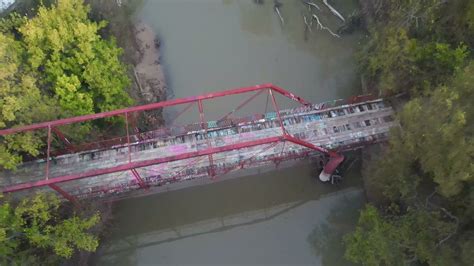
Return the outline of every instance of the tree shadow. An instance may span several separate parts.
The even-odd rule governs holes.
[[[334,207],[331,211],[325,222],[315,227],[309,235],[307,239],[317,256],[320,256],[322,265],[355,265],[344,259],[344,248],[343,239],[344,235],[352,231],[355,227],[359,214],[359,210],[364,204],[365,200],[363,194],[358,194],[345,196],[345,199]]]

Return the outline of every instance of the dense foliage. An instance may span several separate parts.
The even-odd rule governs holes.
[[[98,241],[97,237],[87,231],[99,222],[100,218],[98,214],[83,218],[74,214],[67,217],[61,212],[59,199],[51,194],[38,194],[30,199],[24,199],[22,202],[15,206],[7,202],[2,202],[0,206],[0,263],[3,265],[45,265],[56,264],[62,258],[70,258],[73,254],[75,250],[94,251],[98,245]]]
[[[372,19],[369,25],[370,39],[360,53],[361,70],[382,93],[404,93],[410,97],[398,114],[399,127],[392,131],[389,146],[379,161],[375,163],[368,180],[384,193],[385,198],[377,206],[369,205],[361,212],[356,230],[345,237],[346,247],[346,259],[366,265],[408,265],[412,264],[447,265],[474,265],[474,105],[474,62],[471,57],[474,46],[474,2],[463,0],[444,1],[432,0],[411,1],[407,0],[373,1],[375,7],[370,13]]]
[[[118,60],[123,50],[117,47],[113,39],[105,41],[98,32],[107,24],[103,21],[97,23],[88,19],[89,8],[80,0],[63,0],[50,7],[40,6],[33,18],[24,17],[14,13],[0,21],[0,91],[0,128],[11,127],[58,118],[112,110],[130,105],[132,101],[125,90],[129,83],[125,65]],[[23,154],[35,156],[39,154],[44,134],[30,133],[10,136],[0,140],[0,166],[12,170],[21,160]],[[92,125],[85,125],[70,131],[76,134],[87,132]]]

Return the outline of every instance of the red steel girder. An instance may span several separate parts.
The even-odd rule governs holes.
[[[148,187],[145,183],[136,169],[130,169],[130,170],[138,183],[141,188],[148,188]]]
[[[195,103],[193,102],[189,104],[182,110],[171,120],[169,124],[172,125],[181,115],[187,111],[192,107],[193,107]]]
[[[270,91],[268,92],[272,99],[272,103],[274,107],[274,109],[277,115],[280,125],[282,132],[283,135],[286,135],[287,133],[284,127],[283,122],[281,118],[280,111],[275,98],[272,92],[272,90],[268,90]]]
[[[65,145],[67,150],[74,152],[74,146],[72,144],[64,135],[60,130],[54,127],[50,128]]]
[[[202,100],[198,100],[198,107],[200,115],[200,120],[202,129],[206,132],[204,133],[207,134],[207,127],[208,129],[204,116],[204,111],[202,103]],[[213,158],[212,153],[208,155],[209,163],[209,173],[211,177],[215,176]],[[208,148],[212,147],[211,146],[211,143],[209,138],[206,139],[208,140],[206,140]]]
[[[65,191],[57,185],[55,184],[49,184],[48,186],[54,190],[56,191],[73,204],[76,208],[80,208],[80,206],[81,206],[76,198]]]
[[[261,90],[270,89],[304,105],[310,104],[311,103],[298,96],[272,84],[268,83],[269,84],[264,84],[241,88],[234,89],[223,91],[210,93],[198,96],[189,97],[150,104],[132,107],[105,112],[74,117],[39,123],[18,127],[0,130],[0,136],[12,134],[20,132],[30,131],[43,128],[52,127],[69,124],[87,121],[120,115],[127,113],[144,111],[182,104],[195,102],[199,100],[206,100],[215,98]]]
[[[137,168],[169,162],[203,156],[208,156],[210,165],[210,175],[214,176],[213,154],[260,145],[285,141],[289,141],[317,151],[327,153],[332,157],[341,157],[337,153],[315,146],[310,143],[300,140],[288,135],[285,130],[273,92],[279,93],[304,105],[310,104],[303,99],[272,84],[263,84],[250,87],[236,89],[207,94],[195,97],[191,97],[150,104],[122,109],[113,111],[75,117],[14,128],[0,130],[0,136],[5,135],[45,128],[48,128],[48,151],[51,140],[51,131],[57,126],[114,116],[120,115],[124,115],[127,129],[127,141],[129,162],[118,166],[87,171],[85,172],[49,178],[49,151],[48,154],[46,169],[46,179],[18,184],[3,188],[3,192],[8,193],[37,187],[50,186],[67,198],[67,193],[54,184],[56,184],[101,175],[131,170],[141,187],[144,183],[135,168]],[[194,103],[198,102],[202,128],[207,132],[207,126],[204,119],[204,112],[202,102],[206,100],[224,96],[257,91],[254,96],[242,104],[242,106],[262,92],[267,90],[271,98],[282,129],[282,136],[271,137],[235,144],[217,147],[211,147],[209,140],[207,149],[198,151],[185,153],[177,155],[154,159],[134,162],[131,159],[129,125],[128,117],[130,113],[156,109],[171,106],[188,103],[190,105],[184,109],[189,109]]]
[[[101,175],[125,171],[135,168],[145,167],[147,166],[174,161],[192,158],[200,156],[205,156],[212,154],[250,147],[286,140],[283,136],[275,136],[277,137],[272,137],[235,144],[217,147],[208,148],[203,150],[185,153],[177,155],[154,159],[128,163],[113,167],[93,170],[85,172],[50,178],[46,180],[42,180],[22,183],[6,187],[2,189],[2,193],[8,193],[38,187],[86,178]]]
[[[343,156],[334,152],[311,144],[305,141],[300,140],[289,135],[285,135],[283,136],[278,136],[266,138],[234,144],[217,147],[213,147],[198,151],[190,152],[172,156],[136,162],[132,162],[114,167],[93,170],[81,173],[73,174],[50,178],[49,179],[23,183],[10,186],[3,188],[2,193],[8,193],[38,187],[86,178],[96,176],[130,170],[132,169],[174,161],[186,159],[218,153],[225,152],[250,147],[284,141],[286,140],[305,147],[325,153],[328,153],[332,156],[338,157]]]
[[[333,151],[320,147],[314,145],[306,141],[299,139],[287,134],[287,135],[284,136],[285,139],[289,141],[299,145],[304,146],[311,149],[316,150],[323,153],[328,154],[332,157],[336,157],[340,156],[339,154]]]
[[[255,98],[263,92],[264,92],[264,90],[260,90],[244,101],[240,104],[234,109],[228,113],[220,119],[216,120],[218,121],[221,121],[226,119],[231,115],[233,114]]]

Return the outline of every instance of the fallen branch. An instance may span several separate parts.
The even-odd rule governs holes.
[[[143,89],[141,85],[140,80],[137,73],[135,68],[133,68],[134,75],[136,83],[138,86],[141,93],[143,93]]]
[[[282,25],[284,25],[284,20],[282,16],[279,8],[283,5],[282,4],[276,0],[274,2],[274,9],[277,14],[279,17]]]
[[[429,206],[437,208],[440,210],[447,216],[451,219],[455,221],[455,226],[454,230],[445,237],[439,241],[436,245],[436,247],[438,247],[448,240],[454,235],[456,234],[459,226],[459,218],[444,208],[438,205],[433,203],[430,201],[432,197],[436,194],[436,188],[425,200],[425,206],[431,205]]]
[[[312,25],[308,23],[307,19],[305,15],[303,15],[304,22],[307,28],[311,33],[312,31],[311,25],[312,27]]]
[[[459,226],[459,218],[455,216],[445,209],[446,208],[440,207],[440,210],[444,212],[443,213],[455,221],[456,225],[455,226],[454,231],[449,234],[444,238],[437,243],[436,246],[437,247],[439,246],[449,239],[454,235],[456,234]]]
[[[312,15],[315,20],[316,18],[316,21],[318,25],[318,27],[322,30],[327,30],[331,35],[335,37],[340,38],[340,36],[332,31],[327,27],[323,25],[322,24],[317,16],[317,15],[314,14]]]
[[[328,0],[322,0],[322,1],[328,8],[332,13],[344,22],[345,22],[345,20],[343,16],[333,7],[326,1]]]
[[[321,10],[319,6],[313,2],[306,1],[302,1],[303,3],[309,6],[311,12],[311,7],[313,7],[319,10]]]

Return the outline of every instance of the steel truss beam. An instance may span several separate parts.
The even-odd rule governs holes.
[[[309,105],[310,102],[270,83],[264,84],[241,88],[234,89],[223,91],[210,93],[199,96],[195,96],[161,102],[150,104],[132,107],[105,112],[68,118],[52,121],[39,123],[18,127],[0,130],[0,136],[8,135],[20,132],[30,131],[48,127],[49,126],[53,127],[63,125],[94,120],[109,117],[121,115],[128,113],[146,111],[172,106],[206,100],[232,95],[245,93],[255,91],[269,89],[304,105]]]
[[[285,141],[287,141],[321,152],[327,151],[327,150],[313,145],[310,143],[300,140],[288,135],[277,136],[235,144],[217,147],[213,147],[198,151],[185,153],[177,155],[160,158],[129,163],[113,167],[93,170],[81,173],[67,175],[31,182],[27,182],[7,187],[2,190],[3,193],[8,193],[39,187],[87,178],[107,174],[125,171],[137,168],[175,161],[187,159],[235,150],[245,148]]]
[[[126,171],[131,171],[138,183],[140,187],[145,188],[147,186],[136,169],[138,168],[180,160],[204,156],[208,157],[209,163],[209,175],[214,176],[213,154],[261,145],[270,144],[269,147],[275,146],[278,142],[291,142],[319,152],[327,153],[333,158],[342,158],[337,153],[314,145],[289,135],[284,127],[274,93],[278,93],[304,105],[310,105],[308,101],[272,84],[263,84],[254,86],[218,92],[210,93],[204,95],[173,100],[127,108],[106,112],[69,118],[35,124],[13,128],[0,130],[0,136],[10,135],[16,133],[44,129],[48,129],[48,148],[46,162],[46,176],[44,180],[32,181],[14,185],[2,188],[2,192],[9,193],[39,187],[49,186],[74,203],[78,204],[76,199],[60,188],[56,184],[102,175]],[[207,126],[204,115],[203,101],[226,96],[253,92],[257,92],[247,100],[237,106],[237,108],[225,116],[226,117],[230,115],[242,107],[264,91],[268,92],[267,99],[271,98],[272,103],[278,118],[282,132],[281,136],[270,137],[246,142],[217,147],[212,147],[208,140],[208,147],[203,150],[155,159],[134,162],[131,157],[131,152],[130,148],[131,144],[129,127],[134,128],[134,116],[129,122],[130,114],[136,115],[139,112],[184,104],[188,104],[180,114],[191,108],[196,103],[198,104],[202,128],[207,132]],[[80,173],[53,177],[49,176],[50,145],[51,141],[51,131],[55,132],[67,145],[71,143],[56,127],[69,124],[94,120],[109,117],[122,115],[125,117],[126,129],[126,143],[128,147],[128,163],[112,167],[92,170]]]

